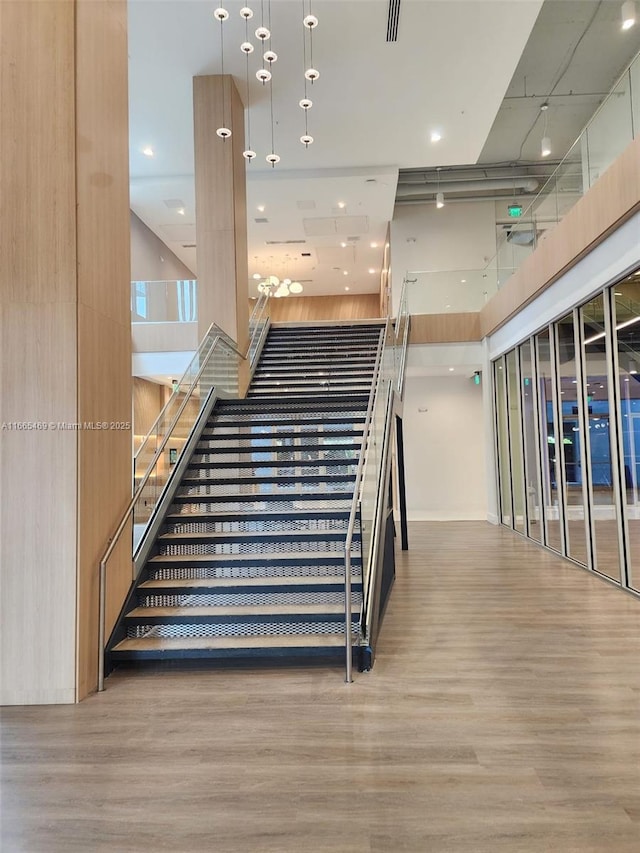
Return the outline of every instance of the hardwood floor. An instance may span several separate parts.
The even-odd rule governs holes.
[[[477,522],[410,524],[410,553],[398,555],[397,580],[384,622],[375,669],[345,686],[341,670],[299,669],[113,674],[105,691],[76,706],[8,708],[2,712],[2,853],[55,853],[65,851],[214,851],[218,853],[397,853],[503,853],[638,853],[640,849],[640,601],[504,529]]]

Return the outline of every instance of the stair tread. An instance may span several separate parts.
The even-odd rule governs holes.
[[[294,510],[263,510],[257,511],[261,518],[255,520],[264,520],[265,516],[274,520],[281,519],[291,520],[296,518],[329,519],[349,517],[349,509],[340,510],[330,509],[301,508]],[[226,510],[208,511],[193,513],[169,513],[166,517],[166,521],[186,523],[191,522],[196,523],[201,519],[219,520],[223,518],[228,518],[233,521],[254,520],[256,511],[252,510],[249,518],[244,514],[237,511],[232,513]]]
[[[206,532],[199,533],[191,532],[178,533],[170,532],[163,533],[158,536],[158,541],[177,544],[188,542],[194,539],[206,539],[211,541],[227,539],[231,537],[243,540],[270,540],[277,542],[290,540],[294,542],[303,539],[320,540],[326,536],[336,540],[344,537],[346,530],[331,530],[301,529],[289,531],[269,531],[253,530]]]
[[[252,616],[289,616],[293,617],[308,615],[339,615],[345,612],[344,604],[321,603],[317,604],[284,604],[185,606],[155,606],[149,607],[139,606],[126,613],[126,618],[130,619],[153,618],[169,618],[184,617],[195,618],[213,616],[247,617]],[[360,606],[355,604],[351,607],[353,612],[359,612]]]
[[[330,576],[321,576],[246,578],[167,579],[156,579],[144,581],[139,585],[139,589],[163,591],[167,589],[184,588],[188,590],[195,589],[202,589],[221,590],[238,587],[246,587],[248,591],[257,586],[264,587],[289,587],[294,591],[301,586],[329,586],[339,584],[344,586],[344,576],[337,574]],[[354,574],[353,580],[359,582],[360,576]]]
[[[156,563],[183,563],[187,561],[196,565],[200,563],[207,563],[213,561],[219,562],[223,560],[231,562],[241,560],[264,558],[268,554],[232,554],[170,555],[158,555],[150,558],[148,564],[152,565]],[[307,560],[312,556],[315,563],[322,559],[343,559],[343,553],[336,551],[314,551],[305,552],[278,552],[271,555],[275,562],[282,560],[296,560],[300,561]],[[359,551],[352,551],[352,556],[359,556]]]
[[[219,649],[234,648],[238,649],[269,648],[289,648],[302,647],[306,648],[323,647],[344,647],[344,634],[338,631],[334,634],[263,635],[248,636],[161,638],[162,637],[132,638],[123,640],[114,647],[113,651],[136,650],[140,651],[163,650],[172,651],[184,649]]]

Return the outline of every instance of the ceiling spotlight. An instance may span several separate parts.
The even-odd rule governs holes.
[[[257,156],[255,151],[251,150],[252,149],[248,149],[243,152],[243,156],[246,160],[250,162]]]
[[[314,29],[318,24],[318,19],[314,15],[310,14],[303,19],[304,26],[310,29]]]
[[[444,193],[442,192],[437,192],[436,197],[436,206],[439,210],[440,209],[444,207]]]
[[[314,139],[311,135],[307,134],[306,134],[300,137],[301,144],[302,143],[308,148],[309,145],[313,143]]]
[[[430,137],[431,143],[435,143],[439,142],[442,138],[442,136],[440,132],[436,131],[432,131]]]
[[[256,77],[260,82],[265,83],[271,80],[272,76],[271,72],[266,69],[259,69],[256,73]]]
[[[303,292],[303,287],[301,283],[293,280],[289,286],[289,292],[292,294],[299,294]]]
[[[378,247],[378,246],[377,242],[371,242],[370,245],[371,248],[374,249]]]
[[[263,26],[261,26],[256,29],[255,34],[258,39],[264,42],[264,41],[269,39],[271,35],[269,29]]]
[[[299,101],[299,105],[303,110],[307,110],[311,108],[313,104],[311,100],[307,98],[304,98]]]
[[[373,268],[369,268],[368,272],[370,273],[368,274],[375,274],[376,270]]]
[[[214,16],[217,20],[222,21],[226,21],[229,17],[229,12],[225,9],[220,7],[214,10]]]
[[[254,13],[253,12],[250,8],[245,6],[246,7],[241,8],[239,12],[240,16],[246,20],[248,20],[252,18]]]
[[[636,5],[634,0],[627,0],[623,3],[621,12],[622,16],[622,29],[625,30],[630,29],[636,22]]]
[[[549,137],[545,135],[541,142],[541,157],[548,157],[551,153],[551,141]]]
[[[226,139],[232,136],[232,132],[229,128],[221,127],[216,130],[216,134],[221,138]]]
[[[318,71],[314,68],[310,68],[305,71],[305,78],[312,83],[318,79],[320,75]]]
[[[252,53],[254,51],[254,47],[251,42],[246,41],[248,42],[243,42],[240,47],[241,51],[246,54],[248,55]]]
[[[278,57],[276,53],[271,50],[269,50],[264,53],[264,60],[270,64],[277,61]]]
[[[348,275],[348,271],[346,270],[344,270],[343,273],[344,276],[347,276]]]
[[[257,206],[257,210],[260,212],[264,212],[265,210],[265,206],[261,204]]]
[[[340,244],[342,248],[346,248],[348,244],[347,243],[343,241],[344,242],[340,242],[342,243]]]
[[[255,280],[259,280],[261,279],[261,275],[258,273],[254,273],[253,275],[253,279]]]
[[[272,165],[273,168],[278,162],[280,162],[280,156],[274,153],[271,153],[266,156],[266,161]]]
[[[337,208],[344,209],[347,203],[340,201],[337,206],[339,207]]]
[[[176,212],[180,215],[184,216],[185,214],[185,208],[181,207],[182,208],[177,208]]]
[[[146,147],[142,149],[142,153],[146,156],[148,157],[152,157],[154,156],[154,152],[153,150],[150,146],[146,146]]]
[[[345,286],[344,289],[344,290],[348,292],[350,290],[349,286]]]

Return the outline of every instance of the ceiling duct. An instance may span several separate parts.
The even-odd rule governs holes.
[[[401,0],[389,0],[387,29],[386,42],[397,42],[400,8],[400,4]]]
[[[419,185],[413,184],[398,184],[396,200],[413,198],[423,196],[434,196],[438,191],[448,194],[464,193],[471,194],[483,192],[493,192],[501,190],[514,193],[518,190],[529,193],[535,192],[539,186],[539,181],[534,178],[524,176],[516,179],[508,178],[488,178],[479,180],[439,182],[425,182]]]

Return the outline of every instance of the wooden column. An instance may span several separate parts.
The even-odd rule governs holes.
[[[126,1],[122,0],[4,0],[0,4],[0,98],[2,105],[0,168],[0,232],[3,236],[0,266],[0,705],[78,701],[97,687],[98,561],[131,493],[131,397]],[[129,584],[130,557],[114,568],[109,584],[109,616],[112,621]]]
[[[246,180],[244,151],[244,107],[231,76],[210,75],[193,78],[197,258],[199,338],[214,321],[236,341],[241,352],[245,352],[248,345],[248,282]],[[224,125],[232,130],[232,138],[224,140],[217,136],[216,129]]]

